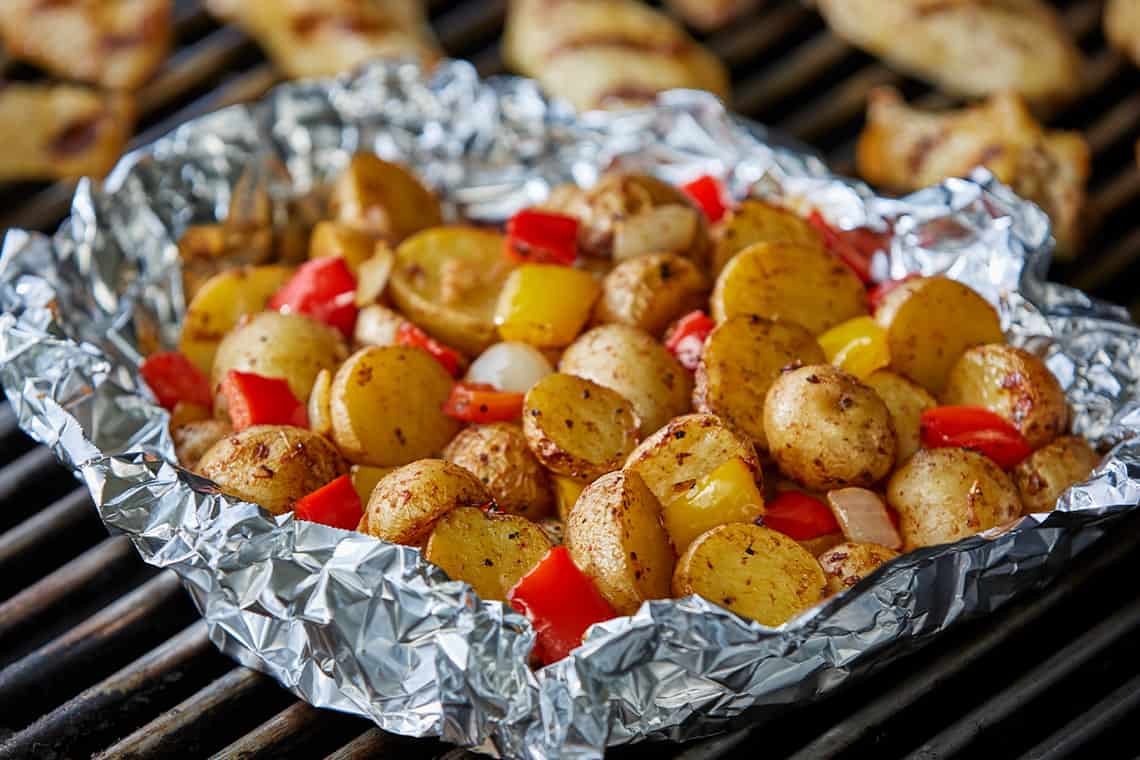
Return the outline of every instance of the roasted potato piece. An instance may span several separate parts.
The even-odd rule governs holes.
[[[41,0],[5,0],[0,5],[0,39],[9,58],[31,62],[65,79],[89,82],[111,90],[134,90],[148,80],[166,57],[170,44],[172,29],[172,0],[99,0],[95,2],[45,2]],[[5,151],[12,146],[5,142]]]
[[[985,166],[1002,182],[1012,187],[1018,194],[1039,204],[1050,215],[1060,255],[1073,256],[1078,246],[1091,158],[1090,148],[1081,133],[1045,129],[1033,117],[1023,99],[1015,93],[996,93],[984,103],[941,113],[909,107],[893,89],[872,91],[868,102],[867,125],[858,142],[857,157],[859,174],[870,183],[895,192],[908,192],[936,184],[946,178],[966,176],[975,166]]]
[[[197,471],[199,462],[204,454],[215,444],[233,432],[231,425],[228,421],[216,419],[207,419],[188,422],[177,426],[172,426],[171,432],[178,462],[188,470]]]
[[[0,137],[5,148],[0,153],[0,180],[27,180],[67,178],[86,176],[102,177],[109,172],[123,153],[132,132],[135,110],[131,98],[121,95],[107,95],[76,85],[5,82],[0,92]]]
[[[181,329],[179,350],[205,373],[210,374],[219,344],[238,324],[242,317],[261,312],[272,296],[291,277],[292,269],[281,266],[254,266],[226,270],[212,277],[200,287],[188,307]]]
[[[411,58],[426,66],[439,59],[439,51],[426,20],[424,3],[418,0],[371,0],[367,3],[348,0],[206,0],[209,11],[223,20],[238,25],[258,42],[275,65],[289,78],[325,77],[348,71],[367,61],[379,58]]]
[[[897,446],[888,408],[875,392],[852,376],[830,365],[809,365],[782,374],[774,381],[765,401],[764,424],[770,453],[783,473],[810,489],[823,490],[848,486],[870,486],[887,475],[894,464]]]
[[[495,311],[500,292],[513,266],[503,254],[503,237],[494,231],[469,227],[437,227],[420,233],[407,240],[397,249],[395,267],[391,274],[389,288],[393,301],[408,318],[448,345],[470,354],[478,354],[496,340]]]
[[[1053,511],[1059,497],[1071,486],[1086,480],[1101,460],[1101,456],[1083,438],[1076,436],[1062,436],[1039,449],[1015,467],[1012,474],[1023,504],[1025,514]]]
[[[921,446],[921,433],[920,426],[922,413],[937,406],[937,400],[919,385],[894,372],[887,370],[878,370],[863,380],[863,383],[875,391],[885,404],[889,412],[897,443],[896,462],[903,463],[913,455]]]
[[[379,481],[373,490],[366,507],[360,530],[383,540],[406,545],[420,545],[428,538],[438,519],[453,509],[464,507],[483,507],[491,503],[492,497],[476,476],[458,465],[438,459],[421,459],[391,471]]]
[[[594,186],[588,189],[568,188],[551,196],[546,205],[553,210],[576,217],[580,220],[579,249],[587,257],[622,260],[652,253],[673,253],[701,264],[707,259],[710,242],[706,221],[686,195],[675,187],[649,175],[612,172],[602,176]]]
[[[468,582],[482,599],[506,601],[508,593],[521,578],[545,556],[552,544],[543,529],[529,520],[515,515],[492,513],[473,507],[462,507],[450,510],[437,520],[424,550],[424,558],[440,567],[453,579]]]
[[[827,580],[827,593],[835,594],[855,585],[887,562],[899,556],[898,552],[878,544],[849,542],[840,544],[820,554],[818,560]]]
[[[288,511],[294,502],[347,472],[347,464],[329,441],[318,435],[302,428],[273,425],[256,425],[222,438],[203,454],[196,469],[197,473],[215,482],[224,493],[260,505],[274,514],[282,514]]]
[[[1025,350],[1004,344],[989,344],[967,349],[950,370],[941,397],[946,405],[981,406],[1011,421],[1023,435],[1032,448],[1039,448],[1067,430],[1069,416],[1067,402],[1059,382],[1041,359]]]
[[[459,430],[462,423],[443,413],[442,406],[451,393],[453,379],[430,354],[417,348],[403,347],[367,347],[353,354],[337,371],[333,380],[330,405],[334,442],[352,463],[379,466],[402,465],[439,453]]]
[[[601,290],[597,280],[589,272],[558,265],[525,264],[511,272],[502,288],[494,313],[494,321],[503,340],[524,343],[541,348],[560,348],[572,342],[586,323]]]
[[[679,597],[695,594],[747,618],[768,626],[779,626],[822,601],[826,582],[822,571],[815,558],[790,538],[778,532],[752,524],[730,523],[709,530],[692,542],[677,563],[672,582],[674,595]]]
[[[732,458],[740,458],[753,472],[757,484],[762,485],[763,479],[756,453],[750,441],[742,435],[730,429],[717,417],[707,414],[690,414],[676,418],[644,440],[627,458],[625,468],[637,472],[661,503],[667,503],[690,489],[697,480],[707,475]]]
[[[178,242],[179,255],[182,273],[183,295],[187,302],[192,302],[200,288],[221,272],[247,265],[258,265],[270,261],[274,253],[273,230],[266,224],[231,222],[193,225],[186,228]]]
[[[554,373],[542,379],[526,393],[523,412],[523,429],[528,445],[540,462],[556,474],[588,481],[621,467],[625,458],[637,444],[638,420],[629,401],[616,392],[588,380],[563,373]]]
[[[849,319],[869,313],[866,292],[861,282],[840,260],[822,249],[795,243],[757,243],[736,254],[719,274],[711,299],[712,315],[719,323],[739,314],[751,314],[771,319],[795,322],[817,335]]]
[[[210,377],[215,393],[215,415],[225,416],[226,402],[220,387],[228,372],[233,370],[286,380],[294,396],[303,402],[308,399],[314,383],[321,370],[332,370],[346,357],[347,351],[339,331],[302,315],[265,311],[257,314],[226,335],[218,346]]]
[[[707,339],[696,374],[693,404],[697,410],[717,415],[750,438],[759,450],[767,450],[767,440],[764,430],[764,402],[771,386],[785,368],[797,364],[821,364],[826,361],[821,347],[806,329],[795,323],[775,321],[752,315],[741,314],[729,318],[714,329]]]
[[[1108,0],[1104,9],[1103,22],[1105,36],[1112,46],[1129,56],[1135,64],[1140,65],[1140,0]]]
[[[408,321],[400,314],[386,307],[376,304],[365,307],[359,311],[354,331],[354,340],[356,344],[366,346],[393,346],[397,344],[397,335],[401,325]]]
[[[307,401],[307,412],[310,430],[326,437],[330,437],[332,433],[331,408],[331,393],[332,373],[327,369],[322,369],[318,374],[314,382]]]
[[[477,476],[489,490],[498,509],[537,521],[554,510],[554,493],[548,474],[528,448],[526,436],[518,425],[502,422],[483,425],[473,425],[460,432],[444,449],[443,458],[463,467]]]
[[[377,467],[366,465],[352,465],[350,469],[350,478],[362,504],[367,505],[375,487],[383,477],[397,468],[391,467]]]
[[[594,321],[599,324],[620,323],[639,328],[655,336],[660,336],[671,322],[688,312],[703,307],[708,286],[704,276],[693,262],[674,254],[663,253],[645,255],[621,261],[602,281],[602,295],[595,308]]]
[[[385,161],[371,153],[359,153],[352,158],[348,166],[335,182],[329,201],[330,211],[337,221],[385,239],[394,245],[417,233],[443,224],[439,200],[409,170],[398,164]]]
[[[338,221],[325,220],[316,224],[313,228],[309,242],[309,258],[336,257],[343,258],[347,266],[356,275],[362,263],[372,256],[378,245],[377,237],[371,233]]]
[[[630,401],[640,422],[640,434],[644,436],[658,429],[672,418],[689,410],[692,390],[691,376],[663,346],[647,333],[627,325],[611,324],[594,328],[583,335],[566,349],[558,363],[561,372],[585,378],[615,391]]]
[[[675,88],[705,89],[727,99],[730,81],[722,63],[685,33],[678,24],[661,13],[632,0],[566,0],[553,4],[545,0],[516,0],[510,4],[502,54],[510,68],[537,79],[550,94],[567,100],[578,110],[646,104],[659,92]]]
[[[825,250],[822,238],[818,230],[798,214],[765,201],[750,199],[742,202],[735,209],[729,210],[723,218],[712,227],[713,244],[712,267],[713,274],[719,274],[727,263],[739,252],[757,243],[792,243]]]
[[[965,350],[979,344],[1004,342],[999,316],[989,303],[968,287],[944,276],[912,279],[889,292],[875,312],[876,321],[886,329],[892,369],[918,383],[936,395],[942,390],[950,370]]]
[[[889,505],[898,513],[906,552],[920,547],[952,542],[1008,522],[1022,513],[1022,506],[1017,490],[1009,476],[986,456],[966,449],[939,448],[920,450],[891,476],[886,492]]]
[[[1069,100],[1080,93],[1083,63],[1079,49],[1052,5],[1044,0],[998,0],[990,2],[921,0],[896,0],[887,4],[879,0],[820,0],[816,5],[836,36],[887,61],[890,65],[928,81],[947,92],[972,98],[1002,91],[1017,91],[1032,101],[1047,102]]]
[[[759,7],[761,0],[666,0],[666,5],[677,15],[694,27],[703,31],[711,31],[722,27]]]
[[[594,581],[599,591],[620,615],[634,614],[644,600],[668,598],[675,556],[661,522],[660,504],[636,472],[619,472],[608,473],[587,486],[571,511],[565,527],[565,544],[576,565]]]

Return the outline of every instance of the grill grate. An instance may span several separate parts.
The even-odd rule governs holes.
[[[260,674],[238,667],[209,645],[203,624],[172,574],[143,566],[123,537],[108,538],[86,496],[44,450],[19,433],[11,409],[0,407],[0,650],[0,758],[326,758],[332,759],[465,757],[437,742],[389,736],[360,720],[305,706]],[[686,746],[636,746],[613,753],[622,758],[672,757],[696,760],[754,755],[759,745],[769,757],[946,757],[971,755],[1037,758],[1112,756],[1138,745],[1126,728],[1140,713],[1140,668],[1135,633],[1140,627],[1140,595],[1117,581],[1140,557],[1140,518],[1129,518],[1116,538],[1038,595],[958,630],[814,707],[791,711],[774,730],[761,726]],[[871,87],[889,83],[930,106],[951,102],[834,39],[811,10],[799,4],[772,0],[752,18],[704,39],[733,69],[737,110],[819,147],[838,170],[850,171],[866,94]],[[1140,227],[1128,212],[1140,198],[1140,177],[1132,148],[1140,133],[1140,71],[1106,47],[1099,31],[1102,0],[1059,2],[1090,60],[1088,95],[1050,118],[1055,125],[1084,129],[1095,150],[1088,216],[1097,227],[1081,260],[1055,267],[1055,276],[1140,312]],[[176,53],[140,95],[142,120],[134,145],[143,144],[191,117],[262,94],[278,80],[249,40],[212,22],[195,0],[176,3]],[[449,54],[472,60],[484,76],[503,72],[497,46],[506,0],[432,0],[432,23]],[[0,228],[15,226],[50,231],[65,214],[74,183],[0,185]],[[0,60],[0,74],[21,77],[31,72]]]

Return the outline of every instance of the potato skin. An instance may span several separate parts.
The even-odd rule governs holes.
[[[1060,384],[1041,359],[1025,350],[1004,344],[988,344],[967,349],[950,370],[942,396],[943,402],[948,405],[981,406],[1013,422],[1032,448],[1039,448],[1067,430],[1069,416],[1067,402]]]
[[[442,406],[450,394],[454,379],[428,353],[415,347],[366,347],[353,354],[334,375],[330,396],[333,441],[353,464],[381,466],[403,465],[440,452],[461,427],[460,422],[442,413]]]
[[[764,422],[770,453],[783,473],[811,490],[824,490],[848,486],[870,486],[887,475],[894,464],[897,446],[888,408],[875,392],[852,376],[830,365],[810,365],[784,373],[775,380],[767,396],[764,409]]]
[[[1088,478],[1092,471],[1101,462],[1101,457],[1086,440],[1078,436],[1062,436],[1039,449],[1015,467],[1012,474],[1023,504],[1025,514],[1048,512],[1055,508],[1057,500],[1067,488]]]
[[[437,520],[424,548],[424,558],[443,569],[452,579],[466,581],[482,599],[506,601],[508,593],[521,578],[544,557],[552,545],[545,532],[536,524],[519,516],[489,512],[473,507],[460,507],[451,510]]]
[[[197,467],[197,473],[217,483],[223,492],[244,500],[259,504],[274,514],[286,513],[295,501],[347,472],[347,463],[326,439],[308,430],[289,426],[257,425],[222,438],[205,452]]]
[[[833,547],[819,555],[818,561],[827,579],[827,594],[835,594],[853,586],[887,562],[899,556],[898,552],[878,544],[847,542]]]
[[[177,461],[188,470],[197,471],[198,465],[202,457],[213,445],[233,432],[229,421],[217,419],[191,421],[171,429]]]
[[[738,314],[754,314],[765,318],[795,322],[817,335],[849,319],[869,313],[865,287],[846,265],[823,249],[797,243],[777,242],[761,242],[748,247],[736,254],[719,274],[711,298],[711,313],[718,323]]]
[[[624,469],[638,473],[661,503],[672,500],[677,494],[690,488],[695,480],[706,475],[732,457],[739,457],[752,469],[758,486],[763,488],[763,477],[754,447],[746,437],[730,428],[720,418],[707,414],[689,414],[674,419],[643,441],[627,458]]]
[[[420,545],[429,535],[438,519],[451,510],[460,507],[481,507],[492,502],[491,494],[475,475],[458,465],[439,459],[422,459],[397,469],[382,478],[375,487],[366,507],[360,530],[383,540],[406,545]]]
[[[783,369],[797,362],[808,364],[823,364],[826,359],[823,351],[815,339],[806,329],[795,323],[774,321],[753,315],[735,315],[717,326],[707,339],[697,371],[693,400],[694,407],[699,411],[718,415],[730,425],[750,437],[757,449],[767,450],[767,440],[764,430],[764,404],[768,391]]]
[[[229,371],[234,370],[285,379],[295,397],[303,403],[307,400],[319,372],[324,369],[333,370],[348,354],[340,333],[324,324],[300,315],[263,311],[253,316],[224,337],[218,347],[211,374],[211,382],[215,392],[215,416],[226,418],[226,401],[219,388]]]
[[[691,261],[673,253],[653,253],[621,261],[603,280],[601,297],[595,307],[594,320],[597,324],[620,323],[639,328],[655,336],[660,336],[671,322],[690,311],[703,307],[708,285],[700,269]]]
[[[890,370],[878,370],[862,381],[879,395],[888,408],[898,444],[896,462],[903,463],[913,455],[921,446],[921,432],[920,428],[922,412],[937,406],[937,400],[920,385]]]
[[[554,497],[549,475],[528,448],[525,435],[518,425],[502,422],[483,425],[473,425],[461,431],[444,449],[443,458],[466,469],[479,478],[489,490],[498,508],[507,513],[519,515],[532,520],[539,520],[553,511]]]
[[[594,581],[599,591],[620,615],[634,614],[644,600],[669,598],[674,554],[661,521],[660,504],[636,473],[619,471],[606,474],[586,487],[572,509],[565,527],[565,544],[576,565]]]
[[[727,263],[739,252],[756,243],[763,242],[787,242],[800,244],[824,250],[824,244],[820,233],[805,219],[794,212],[761,200],[750,199],[742,202],[713,227],[712,234],[714,245],[712,260],[712,271],[718,275]]]
[[[625,458],[637,443],[638,420],[629,401],[616,392],[583,378],[563,373],[554,373],[537,382],[525,395],[522,426],[527,444],[539,461],[557,475],[588,481],[620,468]]]
[[[975,345],[1002,342],[1004,338],[998,314],[988,302],[969,287],[945,277],[916,278],[903,283],[886,295],[874,314],[876,321],[886,329],[891,363],[891,369],[918,383],[936,395],[941,392],[951,368],[965,350]]]
[[[885,493],[889,504],[899,515],[905,551],[955,541],[1008,522],[1022,513],[1022,506],[1018,492],[1009,476],[986,456],[969,450],[952,448],[920,449],[891,476]]]
[[[814,557],[788,536],[763,527],[744,523],[731,523],[711,529],[692,542],[677,563],[672,583],[674,595],[679,597],[695,594],[763,625],[778,626],[822,601],[825,584],[824,574]]]
[[[582,377],[615,391],[630,401],[640,421],[640,435],[645,436],[660,428],[671,418],[689,411],[692,388],[691,376],[664,347],[648,333],[627,325],[611,324],[594,328],[581,336],[565,350],[558,364],[561,372]]]

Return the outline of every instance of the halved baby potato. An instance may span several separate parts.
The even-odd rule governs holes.
[[[554,497],[549,475],[528,447],[526,437],[519,425],[505,422],[473,425],[461,431],[444,449],[443,457],[475,474],[487,486],[500,510],[536,521],[553,511]]]
[[[921,431],[920,426],[922,413],[937,406],[937,400],[921,386],[890,370],[877,370],[864,379],[863,383],[875,391],[888,408],[897,441],[896,461],[901,464],[911,457],[921,446]]]
[[[1086,480],[1101,460],[1101,456],[1092,448],[1086,440],[1078,436],[1062,436],[1034,452],[1014,468],[1012,475],[1021,497],[1026,514],[1052,511],[1056,506],[1057,499],[1072,485]]]
[[[672,584],[674,595],[679,597],[695,594],[747,618],[768,626],[779,626],[822,601],[826,584],[823,572],[815,558],[791,538],[770,529],[747,523],[730,523],[709,530],[692,542],[676,564]]]
[[[778,243],[794,243],[824,250],[824,242],[818,230],[799,214],[761,200],[750,199],[742,202],[734,209],[729,211],[712,229],[713,244],[712,270],[715,275],[720,273],[724,267],[737,253],[754,244],[763,242]]]
[[[482,507],[491,503],[492,497],[478,478],[460,466],[438,459],[422,459],[392,471],[383,477],[374,488],[367,505],[360,529],[364,532],[390,542],[408,545],[421,545],[432,531],[437,521],[451,510],[462,507]]]
[[[588,380],[563,373],[554,373],[543,378],[526,393],[523,411],[523,429],[528,445],[540,462],[555,474],[583,480],[593,480],[608,472],[618,469],[637,443],[638,420],[629,401],[616,392]]]
[[[503,255],[504,237],[495,231],[473,227],[453,226],[428,229],[404,241],[396,251],[396,261],[389,280],[389,289],[393,302],[412,321],[443,342],[470,355],[478,354],[496,340],[495,311],[500,292],[514,264]]]
[[[634,614],[644,600],[669,598],[674,561],[673,551],[661,522],[660,504],[636,473],[619,471],[606,474],[589,485],[582,493],[571,512],[565,528],[565,543],[576,565],[594,581],[599,591],[620,615]]]
[[[371,153],[361,153],[354,156],[346,168],[336,180],[329,201],[330,210],[337,221],[386,239],[396,244],[415,233],[442,224],[442,214],[439,199],[418,180],[408,169],[398,164],[386,161]]]
[[[542,559],[553,545],[540,526],[520,516],[489,512],[473,507],[460,507],[451,510],[437,520],[425,545],[424,558],[443,569],[453,579],[466,581],[482,599],[506,601],[508,593],[528,571]]]

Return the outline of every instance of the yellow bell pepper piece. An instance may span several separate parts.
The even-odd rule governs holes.
[[[584,326],[601,291],[601,286],[592,274],[586,271],[557,265],[525,264],[511,272],[500,294],[495,314],[495,323],[503,340],[524,342],[537,347],[562,347],[572,342]]]
[[[664,524],[678,554],[682,553],[691,542],[706,531],[723,524],[738,522],[752,522],[764,514],[764,501],[752,471],[742,459],[735,456],[695,482],[688,490],[663,505]]]
[[[325,257],[342,257],[351,272],[356,275],[361,264],[372,257],[377,245],[377,239],[373,236],[345,224],[333,221],[322,221],[314,226],[309,247],[309,259]]]
[[[818,340],[828,360],[837,367],[861,379],[865,378],[877,370],[887,367],[890,363],[890,355],[885,329],[870,316],[861,316],[846,321],[819,336]]]
[[[587,483],[568,477],[553,475],[558,517],[563,521],[567,520],[571,510]]]

